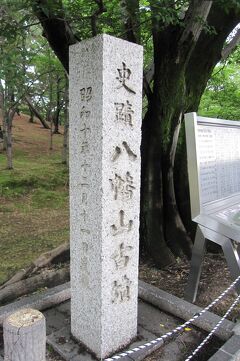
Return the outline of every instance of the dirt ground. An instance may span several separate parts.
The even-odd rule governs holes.
[[[222,253],[215,254],[213,253],[207,253],[205,257],[197,297],[195,304],[201,307],[205,307],[221,294],[232,282],[226,261]],[[187,282],[189,271],[189,262],[185,260],[181,260],[177,263],[163,270],[158,270],[151,261],[147,261],[145,259],[140,261],[139,278],[149,283],[181,298],[184,298],[184,292]],[[220,303],[213,307],[212,311],[219,315],[223,316],[236,297],[236,291],[232,290],[227,296],[226,295]],[[229,319],[235,322],[240,316],[240,307],[236,307],[232,314],[230,315]]]

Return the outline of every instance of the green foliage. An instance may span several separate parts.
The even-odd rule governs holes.
[[[200,115],[227,119],[240,120],[240,106],[239,108],[240,100],[240,51],[238,48],[233,54],[229,60],[226,65],[219,64],[217,65],[204,93],[201,100],[199,111]]]

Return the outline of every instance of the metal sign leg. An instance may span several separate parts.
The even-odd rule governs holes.
[[[235,280],[240,274],[240,261],[238,249],[235,247],[234,246],[232,240],[231,240],[228,238],[226,238],[222,245],[222,248],[228,265],[231,275],[232,279]],[[239,283],[235,286],[237,291],[240,295],[240,285]]]
[[[201,272],[203,260],[205,254],[206,248],[206,240],[200,226],[197,226],[197,228],[194,245],[192,251],[192,256],[190,265],[190,269],[188,281],[185,292],[185,299],[190,302],[195,302],[199,283]]]

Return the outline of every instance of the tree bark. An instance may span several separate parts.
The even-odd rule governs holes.
[[[163,198],[158,196],[162,194],[163,190],[162,173],[161,174],[162,166],[162,157],[161,148],[157,146],[161,137],[159,127],[156,126],[157,120],[157,116],[156,112],[157,104],[152,99],[148,111],[143,122],[142,133],[142,141],[141,150],[142,158],[141,181],[141,203],[140,226],[140,238],[142,246],[144,247],[158,266],[163,267],[175,262],[174,257],[167,245],[165,240],[164,229]]]
[[[0,286],[0,290],[21,280],[25,279],[30,275],[37,272],[39,269],[50,265],[51,264],[63,263],[69,261],[70,257],[70,247],[69,243],[64,243],[52,250],[44,253],[39,256],[30,266],[24,269],[19,271],[6,282]]]
[[[192,0],[184,20],[185,26],[182,30],[177,26],[170,25],[164,29],[155,18],[153,22],[154,62],[154,80],[153,93],[149,100],[149,110],[148,117],[143,121],[148,123],[143,126],[143,137],[142,158],[147,160],[142,169],[142,194],[141,213],[142,231],[146,233],[145,240],[151,236],[148,244],[149,252],[154,255],[156,249],[156,243],[161,243],[163,247],[168,246],[176,256],[181,256],[182,250],[189,258],[190,254],[191,242],[180,216],[176,201],[174,179],[174,165],[178,136],[181,124],[182,115],[185,111],[188,100],[186,90],[188,86],[186,81],[188,66],[192,56],[196,56],[194,64],[198,72],[199,59],[194,52],[200,37],[205,37],[205,41],[213,36],[203,30],[203,23],[196,21],[196,16],[200,16],[205,20],[207,16],[215,18],[210,12],[212,2],[199,1],[197,7]],[[159,223],[163,223],[163,230],[158,230],[154,237],[157,225],[152,221],[152,217],[157,217]],[[157,205],[160,209],[149,217],[144,208],[151,210],[153,205]],[[193,94],[199,103],[201,94],[196,94],[194,89]],[[212,59],[211,72],[217,61],[216,57]],[[206,54],[212,50],[205,49],[203,56],[209,61]],[[151,202],[146,206],[146,198],[150,195]],[[154,256],[155,262],[162,266],[161,262]],[[222,17],[227,16],[222,9]],[[153,196],[148,193],[148,185]],[[202,90],[206,85],[201,82]],[[144,133],[150,131],[150,137]],[[221,38],[226,39],[226,32]],[[205,78],[209,79],[210,71]],[[230,26],[233,27],[233,18]],[[221,49],[223,46],[223,41],[221,41]],[[212,11],[216,12],[216,6]],[[155,166],[148,166],[155,163]]]
[[[61,78],[59,77],[57,77],[56,95],[56,109],[53,116],[54,129],[53,132],[55,134],[60,134],[59,129],[59,118],[61,110],[63,103],[62,101],[61,103],[61,90],[60,86]]]
[[[6,123],[7,123],[6,130],[7,128],[7,147],[6,151],[7,155],[7,169],[12,170],[13,168],[13,163],[12,146],[12,125],[10,119],[8,119]]]
[[[15,283],[4,288],[0,292],[0,306],[7,302],[9,302],[23,295],[31,293],[43,287],[52,287],[68,281],[70,276],[69,268],[62,268],[64,269],[56,270],[46,271],[37,275]]]
[[[30,115],[29,119],[29,123],[34,123],[34,114],[30,107],[29,108]]]
[[[121,0],[120,4],[124,26],[124,33],[123,37],[127,40],[134,43],[140,43],[140,23],[139,4],[139,0]]]
[[[68,97],[68,93],[67,76],[66,78],[66,86],[64,96],[65,103],[64,116],[64,129],[63,142],[62,159],[62,163],[68,165],[69,159],[69,148],[68,144],[69,140],[68,134],[69,130],[69,126],[68,109],[69,100]]]
[[[49,12],[46,14],[46,0],[36,0],[32,2],[33,6],[33,10],[35,14],[41,23],[43,30],[43,34],[47,39],[51,47],[61,62],[67,72],[68,72],[69,68],[69,60],[68,49],[70,45],[75,44],[78,40],[74,35],[67,21],[66,21],[64,12],[61,0],[55,0],[54,5],[48,8]]]
[[[29,96],[25,96],[25,100],[27,103],[29,107],[33,113],[40,121],[45,129],[50,129],[50,127],[49,126],[41,115],[37,108],[34,105],[31,100]]]
[[[3,122],[2,124],[3,128],[2,126],[3,138],[3,150],[6,151],[7,149],[7,124],[5,120],[4,115],[2,115]]]

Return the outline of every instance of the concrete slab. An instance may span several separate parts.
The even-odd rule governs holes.
[[[92,361],[93,359],[90,353],[83,351],[83,348],[71,337],[69,324],[70,320],[70,309],[69,302],[62,303],[64,304],[59,305],[53,310],[48,310],[44,313],[47,320],[48,330],[55,330],[52,334],[48,334],[47,341],[56,352],[67,361]],[[159,310],[155,307],[139,299],[138,316],[138,340],[129,345],[127,349],[131,349],[150,341],[170,331],[183,321]],[[160,357],[158,357],[159,361],[180,361],[184,352],[198,344],[201,340],[203,336],[201,331],[193,329],[191,332],[185,332],[178,336],[178,339],[164,345],[164,348],[161,353]],[[133,360],[138,361],[142,360],[155,351],[163,345],[160,343],[142,349],[126,357],[121,358],[121,361],[128,361]],[[64,322],[64,327],[59,330],[59,323]]]
[[[228,341],[224,343],[224,345],[208,360],[211,361],[226,360],[230,361],[237,360],[239,361],[240,359],[240,336],[238,335],[233,335]]]
[[[221,349],[227,353],[234,355],[239,349],[240,351],[240,336],[236,335],[234,335],[223,345]]]
[[[233,356],[229,354],[224,352],[223,350],[220,350],[212,356],[208,361],[231,361],[232,357]]]
[[[70,325],[67,326],[47,336],[47,343],[62,357],[67,361],[91,361],[96,360],[89,352],[76,341],[72,338],[71,334]],[[155,335],[142,327],[138,327],[138,332],[137,341],[131,343],[128,348],[131,349],[141,345],[157,337]],[[150,348],[145,348],[144,350],[140,350],[136,352],[130,357],[124,357],[120,359],[122,360],[128,361],[131,360],[138,361],[142,360],[147,356],[160,347],[162,343],[160,343]]]
[[[171,330],[176,327],[176,322],[180,325],[183,321],[179,319],[179,320],[151,305],[139,299],[138,306],[138,324],[142,327],[146,329],[157,336],[157,337]]]
[[[51,335],[50,334],[59,330],[69,325],[70,323],[70,315],[68,316],[65,314],[61,312],[56,308],[52,309],[49,309],[45,311],[44,310],[44,314],[46,319],[46,327],[47,335]],[[68,307],[70,307],[70,302],[68,302]]]

